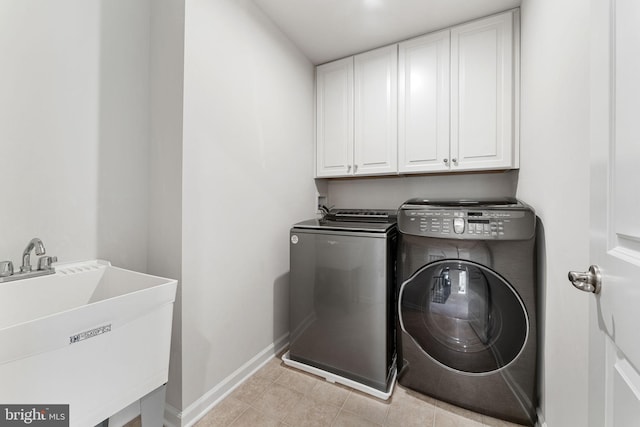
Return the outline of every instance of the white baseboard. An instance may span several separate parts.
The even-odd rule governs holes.
[[[247,362],[182,411],[167,404],[165,406],[165,416],[164,422],[166,427],[191,427],[216,405],[226,397],[246,380],[285,348],[288,344],[289,333],[286,333],[260,352]]]
[[[181,423],[181,413],[178,409],[167,403],[165,403],[164,420],[164,427],[180,427]]]

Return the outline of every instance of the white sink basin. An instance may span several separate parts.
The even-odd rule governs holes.
[[[167,382],[172,318],[177,281],[117,268],[104,261],[88,261],[80,263],[56,265],[56,274],[0,284],[0,402],[4,404],[70,404],[70,426],[92,427]]]

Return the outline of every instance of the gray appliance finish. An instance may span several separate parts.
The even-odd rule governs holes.
[[[489,200],[439,200],[411,199],[401,206],[398,212],[399,241],[398,246],[398,345],[399,383],[414,390],[474,411],[521,424],[534,425],[536,418],[537,332],[535,232],[536,218],[532,208],[513,198]]]
[[[386,219],[374,219],[372,223],[358,216],[337,220],[309,220],[294,225],[290,232],[290,359],[322,370],[384,392],[390,391],[391,381],[395,378],[394,299],[396,236],[395,215]]]

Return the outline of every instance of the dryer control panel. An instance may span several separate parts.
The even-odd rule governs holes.
[[[535,214],[531,209],[523,205],[514,206],[509,209],[477,206],[475,208],[450,206],[420,206],[408,204],[403,204],[398,211],[398,226],[401,233],[430,237],[472,240],[520,240],[532,238],[535,233]]]

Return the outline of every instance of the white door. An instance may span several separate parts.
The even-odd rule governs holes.
[[[449,86],[450,60],[450,33],[448,29],[440,32],[412,39],[399,44],[398,101],[398,172],[403,173],[412,173],[442,171],[448,171],[450,158],[449,151],[449,126],[450,90]]]
[[[354,175],[396,174],[397,170],[397,45],[392,45],[354,56],[355,68],[355,84]]]
[[[451,167],[452,171],[461,170],[508,168],[514,167],[514,150],[517,134],[515,126],[514,75],[518,58],[514,59],[514,33],[519,33],[517,12],[511,11],[451,28]]]
[[[640,42],[640,2],[636,0],[591,0],[591,47],[591,238],[591,262],[599,267],[602,275],[602,289],[591,300],[589,372],[590,379],[589,424],[593,427],[640,427],[640,188]]]
[[[317,177],[343,176],[352,174],[353,154],[353,57],[351,57],[318,66],[316,70],[316,108],[317,112],[316,133],[316,173]]]

